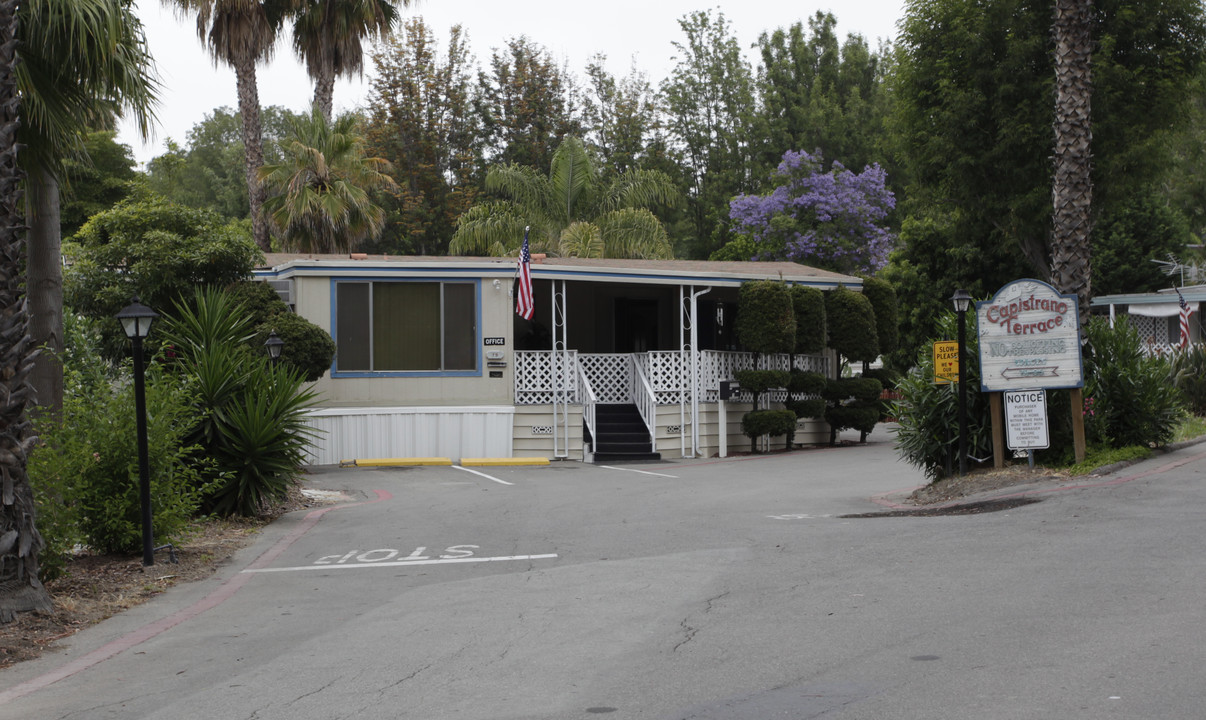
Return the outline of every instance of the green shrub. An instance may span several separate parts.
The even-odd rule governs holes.
[[[735,372],[735,377],[742,389],[756,394],[760,394],[770,389],[781,388],[787,388],[791,378],[787,371],[765,370],[740,370]]]
[[[1085,357],[1086,403],[1091,409],[1087,430],[1111,447],[1163,445],[1170,441],[1184,411],[1181,393],[1169,380],[1171,372],[1169,365],[1162,357],[1144,355],[1140,336],[1130,323],[1117,323],[1113,329],[1105,319],[1093,318],[1086,328],[1088,340]]]
[[[882,385],[879,380],[868,377],[852,377],[838,379],[829,382],[823,394],[824,398],[834,403],[839,403],[852,399],[856,401],[867,403],[878,401],[882,393]]]
[[[898,303],[895,291],[891,284],[885,280],[873,277],[863,277],[863,294],[869,301],[873,309],[879,350],[879,355],[888,355],[896,351],[899,342],[898,319]]]
[[[314,382],[330,369],[336,350],[336,344],[328,333],[304,318],[291,312],[285,312],[274,316],[256,328],[256,333],[251,342],[252,348],[264,352],[264,344],[273,330],[284,343],[280,357],[280,364],[295,368],[306,382]]]
[[[1173,354],[1171,360],[1172,381],[1181,393],[1186,407],[1196,416],[1206,416],[1206,345],[1194,344]]]
[[[904,460],[922,470],[931,481],[945,477],[957,463],[958,439],[958,397],[956,384],[934,384],[932,342],[919,349],[914,368],[896,384],[896,391],[901,397],[891,404],[891,413],[899,423],[896,438],[896,446]],[[988,457],[992,451],[989,402],[987,396],[979,392],[978,340],[975,333],[968,333],[965,351],[966,367],[962,368],[963,381],[967,383],[967,451],[969,457]],[[956,337],[956,313],[947,310],[939,319],[937,326],[940,339]]]
[[[877,404],[867,404],[860,402],[854,402],[846,405],[837,404],[828,406],[825,410],[824,417],[831,427],[831,433],[835,433],[844,428],[851,428],[866,434],[872,432],[880,417],[880,410]]]
[[[794,352],[802,354],[814,354],[824,350],[827,337],[827,328],[824,293],[819,289],[796,285],[791,288],[791,295],[796,323],[796,336]]]
[[[797,418],[819,418],[824,416],[827,405],[823,399],[817,398],[818,399],[793,400],[786,403],[787,409],[791,410],[796,414]]]
[[[783,282],[769,281],[751,281],[742,284],[739,291],[738,312],[735,322],[735,330],[739,341],[746,350],[758,353],[791,353],[795,346],[795,332],[796,324],[791,296],[787,286]]]
[[[48,544],[41,557],[43,577],[49,578],[61,571],[65,556],[77,542],[103,553],[138,553],[141,548],[141,514],[134,393],[129,364],[113,367],[101,356],[101,336],[96,324],[70,314],[65,316],[64,403],[60,417],[43,416],[37,419],[41,443],[30,458],[28,467],[38,504],[40,530]],[[157,544],[178,540],[200,503],[204,488],[199,470],[182,443],[195,423],[190,397],[178,381],[155,362],[146,370],[146,396],[149,472],[152,495],[152,528]]]
[[[882,413],[880,402],[883,385],[875,378],[851,377],[830,381],[822,396],[828,403],[824,416],[831,429],[831,444],[836,443],[837,434],[844,428],[854,428],[864,434],[872,432]]]
[[[186,377],[196,399],[195,407],[200,419],[191,438],[215,464],[206,502],[210,510],[223,514],[255,515],[262,510],[265,503],[280,499],[300,470],[311,431],[303,422],[306,411],[315,404],[316,395],[303,387],[305,379],[301,371],[285,363],[274,367],[265,355],[247,344],[247,326],[251,320],[223,293],[207,290],[198,291],[191,306],[177,305],[176,315],[165,322],[164,334],[178,351],[177,369]]]
[[[757,410],[746,413],[743,417],[741,425],[743,434],[750,438],[753,445],[759,437],[766,436],[776,437],[794,435],[797,418],[791,410]]]
[[[318,380],[331,366],[336,350],[335,342],[328,333],[318,326],[293,312],[268,283],[260,281],[243,281],[233,284],[226,290],[230,300],[242,306],[254,329],[254,333],[247,341],[249,348],[256,353],[266,352],[264,344],[272,331],[284,342],[279,362],[292,366],[302,372],[305,379],[311,382]]]
[[[787,386],[789,391],[794,394],[819,395],[824,391],[828,381],[822,373],[792,370]]]
[[[826,316],[828,328],[828,346],[850,361],[874,361],[879,354],[879,343],[877,334],[875,314],[870,301],[863,295],[840,286],[826,295]]]

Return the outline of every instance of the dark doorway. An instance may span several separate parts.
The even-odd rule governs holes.
[[[644,352],[658,349],[658,301],[653,299],[615,298],[615,352],[622,353]]]

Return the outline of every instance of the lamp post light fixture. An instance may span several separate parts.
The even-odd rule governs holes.
[[[277,334],[273,329],[264,344],[266,348],[269,357],[274,365],[279,361],[283,347],[285,343]]]
[[[139,488],[143,553],[142,565],[146,567],[154,565],[154,552],[146,416],[145,385],[145,373],[142,343],[149,333],[153,322],[158,315],[154,310],[140,303],[136,295],[130,304],[117,313],[116,318],[120,321],[127,336],[132,343],[135,390],[138,459],[139,465]]]
[[[971,302],[971,295],[965,290],[957,288],[951,298],[957,313],[958,320],[957,331],[958,393],[958,417],[959,433],[958,460],[959,476],[965,475],[967,451],[966,443],[967,433],[966,371],[965,359],[966,323],[966,314]]]

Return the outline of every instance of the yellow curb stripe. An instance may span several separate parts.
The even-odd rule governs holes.
[[[347,460],[340,462],[341,466],[349,464],[358,467],[388,467],[411,466],[449,466],[453,464],[450,458],[436,457],[413,457],[411,458],[387,458]]]
[[[463,466],[520,466],[549,465],[549,458],[541,457],[514,457],[510,458],[463,458],[460,464]]]

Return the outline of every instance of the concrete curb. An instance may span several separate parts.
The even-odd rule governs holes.
[[[542,466],[551,464],[548,458],[540,457],[515,457],[511,458],[463,458],[460,463],[461,466]]]
[[[392,467],[415,466],[452,466],[452,459],[439,457],[414,457],[412,458],[386,458],[342,460],[339,467]]]

